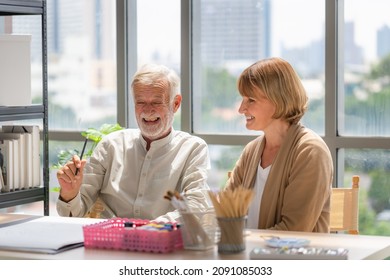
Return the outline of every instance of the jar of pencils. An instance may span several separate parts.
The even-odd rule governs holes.
[[[218,223],[220,230],[220,239],[218,243],[218,253],[238,253],[245,250],[246,248],[244,236],[244,232],[247,216],[241,217],[217,217]]]
[[[240,186],[233,189],[226,189],[216,193],[209,190],[209,195],[215,210],[220,231],[220,239],[218,243],[218,252],[227,254],[232,253],[238,253],[245,250],[246,248],[244,237],[244,232],[246,224],[248,209],[253,197],[253,190]]]

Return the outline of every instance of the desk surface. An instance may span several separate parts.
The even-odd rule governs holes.
[[[53,255],[38,253],[30,253],[0,250],[0,259],[46,259],[69,260],[123,260],[127,259],[146,260],[189,260],[193,259],[202,260],[248,260],[250,252],[254,247],[266,247],[264,239],[260,236],[296,237],[310,239],[310,246],[333,248],[345,248],[349,250],[349,254],[348,259],[354,260],[369,259],[377,260],[386,258],[390,256],[390,237],[340,234],[332,234],[292,232],[261,230],[250,230],[246,238],[246,250],[237,254],[222,254],[218,253],[217,246],[211,249],[202,251],[188,250],[178,250],[174,252],[165,254],[124,251],[97,249],[88,249],[81,247]],[[6,214],[0,214],[0,221],[21,218],[18,215]]]

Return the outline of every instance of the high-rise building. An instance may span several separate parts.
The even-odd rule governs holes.
[[[362,47],[356,44],[355,37],[355,23],[353,22],[345,22],[344,27],[344,49],[349,51],[344,51],[344,61],[345,65],[350,66],[354,66],[363,65],[364,63],[364,56]]]
[[[223,66],[227,64],[236,62],[238,63],[242,62],[247,64],[266,57],[270,55],[270,21],[271,9],[269,0],[248,0],[244,1],[230,0],[203,0],[199,1],[194,1],[194,13],[200,20],[196,22],[201,26],[195,26],[194,29],[200,32],[193,34],[195,41],[200,43],[200,53],[203,65]]]
[[[383,25],[377,32],[377,56],[380,58],[390,54],[390,27],[387,25]]]

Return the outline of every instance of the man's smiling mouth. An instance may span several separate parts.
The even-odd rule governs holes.
[[[154,117],[150,118],[143,118],[143,121],[146,122],[155,122],[159,120],[161,118],[157,117]]]

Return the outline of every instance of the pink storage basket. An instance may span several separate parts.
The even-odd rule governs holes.
[[[183,244],[180,227],[174,223],[169,223],[173,230],[158,230],[154,231],[145,229],[140,227],[149,223],[149,220],[132,219],[124,218],[113,218],[106,221],[90,225],[83,226],[84,242],[85,248],[91,248],[110,249],[160,253],[166,253],[183,248]]]

